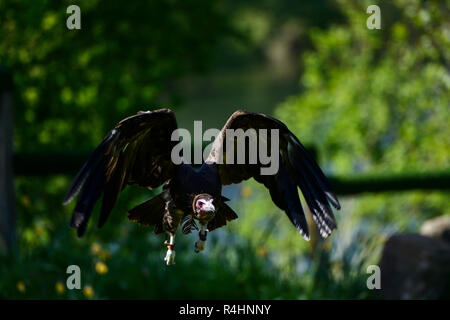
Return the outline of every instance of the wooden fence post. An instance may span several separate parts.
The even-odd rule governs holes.
[[[13,177],[12,148],[13,146],[13,130],[12,81],[10,73],[4,69],[0,69],[0,253],[6,253],[10,251],[15,247],[16,237],[16,227],[15,204]]]

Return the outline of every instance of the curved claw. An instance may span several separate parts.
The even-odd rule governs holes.
[[[198,240],[199,241],[195,242],[195,252],[198,253],[199,253],[199,252],[204,250],[206,246],[206,241]]]
[[[165,255],[164,262],[165,260],[167,265],[172,265],[176,263],[174,262],[175,256],[175,251],[170,249],[168,251],[167,249],[166,257]]]

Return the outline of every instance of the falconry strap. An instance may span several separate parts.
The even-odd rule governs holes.
[[[175,244],[170,244],[166,239],[165,243],[164,243],[169,250],[174,250],[175,246]]]

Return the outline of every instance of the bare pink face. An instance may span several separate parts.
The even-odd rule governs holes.
[[[213,204],[214,199],[208,199],[200,198],[196,200],[195,205],[196,216],[198,219],[202,219],[206,218],[210,216],[215,212],[215,208]]]

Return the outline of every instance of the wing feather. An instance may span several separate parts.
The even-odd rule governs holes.
[[[218,163],[221,182],[225,185],[240,182],[252,178],[266,186],[274,203],[287,214],[290,220],[305,239],[309,240],[309,232],[304,212],[298,194],[297,187],[299,187],[311,212],[322,237],[326,238],[336,226],[335,218],[329,203],[336,209],[340,209],[340,205],[323,172],[294,134],[279,120],[264,114],[239,110],[231,115],[214,142],[207,162],[214,162]],[[272,175],[262,175],[260,170],[263,166],[259,161],[255,164],[226,164],[227,140],[231,138],[228,134],[228,129],[255,129],[259,140],[260,138],[259,129],[279,129],[279,171]],[[269,133],[265,142],[266,147],[272,144]]]
[[[103,198],[99,221],[99,228],[105,223],[121,192],[128,185],[135,184],[152,189],[158,187],[173,177],[174,165],[171,160],[171,151],[175,143],[171,139],[172,132],[177,129],[176,117],[170,109],[160,109],[160,110],[141,112],[123,120],[114,128],[94,151],[78,173],[68,191],[63,204],[69,204],[81,190],[71,221],[71,227],[78,229],[78,235],[82,236],[86,229],[89,218],[96,202],[103,193]]]

